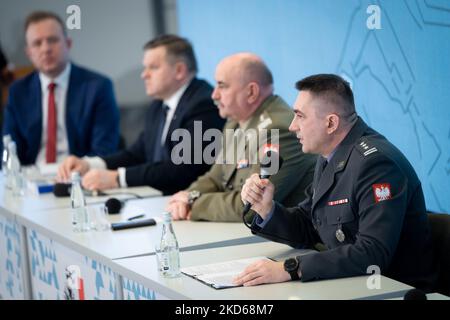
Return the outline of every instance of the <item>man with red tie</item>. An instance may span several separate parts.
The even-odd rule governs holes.
[[[17,145],[18,155],[22,165],[40,164],[49,164],[61,161],[70,154],[79,156],[92,155],[108,155],[117,149],[119,138],[119,113],[113,90],[112,82],[103,76],[78,66],[70,62],[69,53],[72,43],[66,32],[63,22],[58,16],[50,12],[39,12],[28,15],[25,25],[26,52],[36,71],[24,78],[17,81],[11,86],[5,115],[4,134],[10,134]]]

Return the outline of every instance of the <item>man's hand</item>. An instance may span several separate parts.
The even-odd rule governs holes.
[[[80,172],[81,175],[83,175],[89,170],[89,166],[88,162],[79,158],[75,156],[68,156],[59,167],[58,169],[58,173],[57,180],[60,181],[65,182],[70,181],[71,177],[71,173],[72,171],[76,171]]]
[[[284,270],[283,262],[277,262],[270,260],[260,260],[248,266],[242,273],[235,277],[233,281],[235,285],[252,286],[267,283],[277,283],[282,282],[289,281],[291,278],[288,272]]]
[[[169,203],[166,207],[166,211],[171,213],[173,220],[189,220],[191,215],[191,208],[189,204],[179,201]]]
[[[186,191],[180,191],[172,196],[169,201],[165,209],[166,211],[171,213],[173,220],[181,220],[190,219],[191,213],[191,207],[189,203],[189,193]]]
[[[111,170],[93,169],[88,172],[82,179],[82,184],[85,189],[92,190],[103,190],[107,189],[118,188],[119,186],[118,181],[117,183],[118,171],[116,170]]]
[[[185,191],[180,191],[171,196],[168,203],[169,204],[176,202],[180,202],[188,204],[189,202],[189,192]]]
[[[241,198],[244,203],[252,203],[252,209],[256,212],[264,219],[266,218],[272,207],[272,203],[274,192],[274,185],[267,179],[260,179],[258,174],[255,173],[248,178],[242,189],[241,194]]]

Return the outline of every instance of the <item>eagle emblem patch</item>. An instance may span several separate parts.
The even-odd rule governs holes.
[[[384,183],[380,184],[375,184],[371,187],[373,187],[374,196],[375,200],[376,203],[387,200],[392,198],[391,193],[391,187],[389,183]]]

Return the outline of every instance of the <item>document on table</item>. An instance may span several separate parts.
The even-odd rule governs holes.
[[[229,261],[218,263],[182,268],[181,271],[185,274],[194,278],[216,289],[220,289],[233,287],[237,287],[237,285],[233,284],[233,278],[242,272],[249,265],[260,260],[270,260],[269,258],[262,256]]]

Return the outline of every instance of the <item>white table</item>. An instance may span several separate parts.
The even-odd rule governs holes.
[[[14,273],[20,274],[15,282],[16,292],[7,293],[9,289],[5,284],[1,290],[6,298],[13,298],[60,299],[63,295],[63,284],[65,280],[65,269],[70,265],[75,265],[81,268],[87,291],[99,294],[85,297],[95,299],[120,299],[120,279],[109,267],[112,259],[150,254],[154,253],[154,246],[160,236],[159,226],[146,227],[117,231],[92,231],[85,233],[73,233],[71,221],[72,210],[50,197],[38,197],[39,209],[34,210],[27,200],[19,200],[17,205],[11,204],[5,212],[9,212],[9,223],[15,227],[13,236],[15,249],[9,255],[11,260],[18,256]],[[249,242],[257,240],[242,223],[224,223],[176,221],[174,227],[182,250],[189,250]],[[107,216],[111,222],[124,221],[129,217],[144,213],[149,217],[158,216],[164,210],[168,197],[153,197],[152,198],[127,201],[121,214]],[[48,203],[56,203],[60,208],[44,209]],[[95,210],[103,206],[103,203],[87,206]],[[8,274],[8,270],[0,270],[1,274]]]
[[[13,196],[11,191],[3,188],[3,178],[0,174],[0,298],[7,299],[18,299],[31,298],[30,274],[35,270],[35,265],[27,263],[33,258],[28,253],[30,238],[31,235],[36,236],[36,232],[32,233],[32,229],[27,230],[23,223],[26,221],[32,224],[24,217],[40,217],[47,216],[49,220],[53,220],[52,215],[53,211],[70,207],[70,198],[57,198],[51,193],[38,195],[28,194],[23,197],[17,197]],[[139,187],[120,190],[109,190],[110,193],[122,192],[121,195],[113,195],[117,198],[135,198],[130,192],[143,196],[156,196],[161,193],[153,188],[145,187]],[[111,197],[111,195],[99,197],[87,197],[87,203],[98,202],[102,202]],[[44,236],[49,230],[45,224],[38,226]],[[51,238],[46,237],[49,243],[53,243]],[[40,248],[34,247],[35,252]],[[46,261],[43,257],[42,264]],[[46,276],[40,275],[43,279]],[[38,244],[42,245],[43,241]]]
[[[84,254],[103,260],[108,259],[114,259],[153,253],[155,244],[160,238],[160,228],[156,226],[143,227],[117,231],[92,231],[81,233],[73,233],[71,219],[72,211],[69,207],[47,211],[25,212],[17,217],[17,221],[27,228],[41,233],[65,246]],[[235,240],[243,238],[252,237],[251,232],[241,223],[223,223],[180,221],[173,221],[174,229],[181,249],[188,249],[192,247],[207,246],[219,242]],[[148,217],[159,217],[169,197],[157,197],[148,199],[128,201],[122,214],[107,216],[111,222],[125,221],[128,217],[143,213]],[[100,210],[100,205],[96,205],[91,208]]]
[[[381,276],[381,285],[379,289],[369,289],[367,285],[368,276],[309,282],[292,281],[283,283],[262,285],[251,287],[241,287],[217,290],[210,287],[190,277],[183,274],[178,278],[172,279],[163,278],[158,276],[155,255],[142,257],[115,260],[112,269],[122,276],[124,283],[124,298],[142,298],[136,293],[147,293],[143,298],[159,298],[182,299],[201,299],[224,300],[234,299],[238,300],[245,299],[284,299],[354,299],[411,289],[409,285]],[[284,259],[288,256],[295,256],[296,252],[286,245],[270,242],[251,244],[191,251],[181,253],[181,266],[185,267],[259,256],[273,257],[277,260]]]

